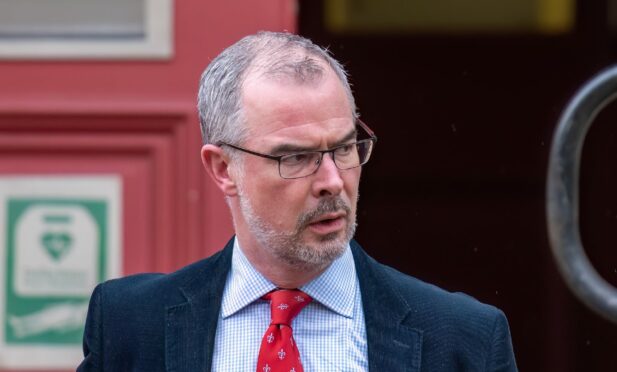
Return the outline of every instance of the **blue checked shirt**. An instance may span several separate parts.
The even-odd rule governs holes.
[[[312,302],[307,305],[293,321],[293,334],[298,346],[303,366],[305,372],[350,371],[368,371],[368,365],[366,332],[359,284],[351,251],[348,245],[343,255],[332,263],[324,273],[299,289],[313,298]],[[260,298],[277,287],[255,270],[241,250],[236,239],[234,244],[231,269],[228,275],[216,332],[213,360],[213,372],[250,372],[255,371],[262,338],[270,323],[270,304]]]

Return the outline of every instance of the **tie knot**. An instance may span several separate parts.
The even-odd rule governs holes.
[[[306,305],[313,299],[305,293],[299,290],[291,290],[281,289],[270,292],[263,297],[263,298],[270,301],[272,324],[283,324],[291,327],[291,322]]]

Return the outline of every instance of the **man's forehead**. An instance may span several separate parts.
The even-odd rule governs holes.
[[[270,125],[260,127],[254,126],[253,134],[261,136],[265,136],[273,138],[279,137],[284,138],[288,137],[292,138],[297,137],[303,138],[310,137],[312,133],[318,133],[326,135],[330,134],[334,136],[341,133],[346,133],[357,130],[351,115],[349,117],[345,116],[341,117],[331,118],[326,121],[302,121],[292,122],[294,121],[284,122],[270,123]]]
[[[347,142],[357,137],[357,129],[348,118],[337,118],[324,122],[310,122],[277,126],[275,130],[263,131],[253,137],[252,144],[273,155],[279,155],[283,153],[298,152],[310,150],[325,149]]]
[[[246,118],[252,116],[269,121],[269,116],[279,118],[288,116],[290,121],[294,121],[294,116],[308,116],[317,119],[328,117],[344,116],[351,119],[352,113],[344,88],[337,78],[330,75],[323,78],[316,84],[297,84],[288,81],[282,82],[271,79],[255,78],[246,81],[243,87],[242,98],[242,108]]]
[[[286,142],[303,147],[320,147],[339,140],[355,128],[351,107],[344,87],[336,74],[330,69],[326,69],[320,79],[309,84],[293,80],[277,79],[267,75],[252,74],[245,80],[242,99],[243,107],[243,116],[249,137],[248,141],[265,150],[277,144]]]
[[[272,137],[265,141],[266,142],[267,150],[270,154],[275,155],[312,150],[326,149],[334,147],[353,140],[357,137],[357,130],[353,127],[345,132],[334,132],[328,136],[323,136],[321,139],[316,137],[305,137],[300,134],[295,137]]]

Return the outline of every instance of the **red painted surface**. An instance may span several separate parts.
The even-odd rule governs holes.
[[[225,1],[184,0],[175,2],[174,29],[174,57],[167,61],[0,61],[0,153],[5,161],[1,172],[5,173],[12,162],[26,165],[19,168],[20,173],[45,172],[83,173],[119,172],[128,180],[133,173],[122,173],[127,164],[139,157],[143,164],[134,167],[132,172],[146,172],[149,176],[134,183],[128,182],[124,191],[125,203],[125,271],[161,270],[168,271],[214,252],[224,244],[232,232],[230,219],[222,197],[210,182],[202,169],[199,157],[200,137],[195,108],[196,92],[200,74],[211,59],[224,48],[245,35],[260,30],[295,30],[295,3],[289,0]],[[50,160],[59,151],[67,156],[63,167],[54,167],[44,162],[37,167],[33,152]],[[101,168],[82,164],[85,152],[96,158]],[[142,202],[141,210],[128,209],[136,194]],[[143,238],[132,237],[133,227],[139,227]],[[147,249],[150,260],[143,257],[136,250]]]
[[[232,223],[222,195],[210,181],[202,168],[199,153],[201,142],[195,106],[197,86],[201,73],[210,60],[224,48],[245,35],[261,30],[295,30],[295,2],[291,0],[222,1],[210,0],[183,0],[175,2],[174,29],[174,57],[166,61],[0,61],[0,174],[119,174],[123,183],[123,263],[124,274],[148,271],[170,271],[211,254],[221,248],[232,233]]]

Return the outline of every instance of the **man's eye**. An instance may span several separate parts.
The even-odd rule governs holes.
[[[350,144],[344,145],[342,146],[337,148],[336,151],[337,155],[347,155],[351,153],[355,148],[355,143]]]
[[[294,154],[288,155],[280,159],[282,164],[290,166],[302,164],[306,164],[306,162],[310,160],[311,156],[311,154],[302,153],[300,154]]]

